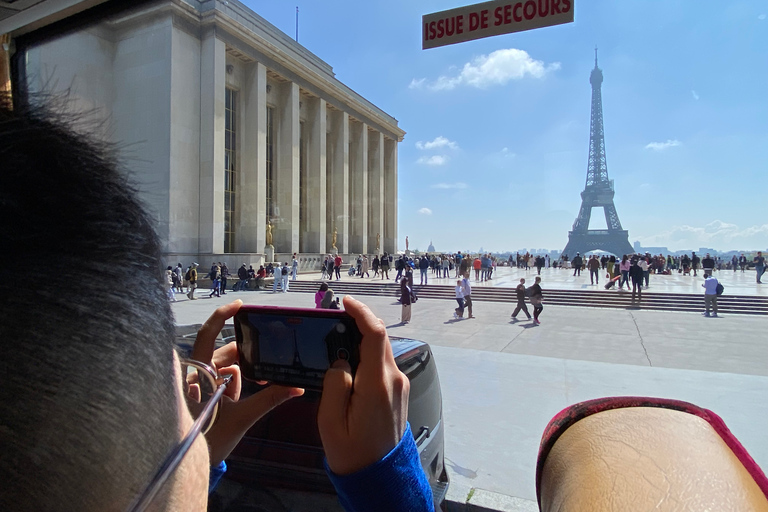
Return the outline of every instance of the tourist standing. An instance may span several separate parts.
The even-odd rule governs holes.
[[[221,286],[220,288],[221,294],[226,294],[226,290],[228,278],[230,274],[226,262],[221,265]]]
[[[455,290],[455,298],[459,306],[454,310],[453,318],[463,318],[464,308],[464,296],[462,284],[462,280],[457,280]]]
[[[338,280],[340,280],[341,272],[340,274],[340,269],[343,262],[341,256],[337,254],[335,258],[334,259],[334,269],[337,281]]]
[[[743,253],[742,253],[740,257],[739,258],[739,265],[742,273],[744,273],[747,265],[747,259]]]
[[[287,292],[289,288],[289,279],[290,269],[286,260],[281,270],[282,284],[282,292]]]
[[[705,280],[702,285],[705,293],[704,297],[705,301],[705,312],[702,316],[710,317],[710,306],[713,311],[712,317],[717,317],[718,308],[717,303],[717,294],[718,280],[710,274],[711,275],[705,275]]]
[[[573,258],[572,263],[574,270],[573,276],[580,275],[583,260],[579,253],[577,252],[576,256]]]
[[[236,290],[244,291],[248,285],[249,273],[245,263],[243,263],[237,272],[238,277],[239,281],[234,285],[233,291],[238,291]]]
[[[544,258],[540,255],[535,257],[535,265],[537,269],[537,275],[540,275],[542,269],[544,265]]]
[[[184,282],[183,275],[183,268],[181,263],[179,262],[177,266],[174,270],[176,274],[178,279],[177,280],[178,284],[177,287],[177,291],[183,293],[183,286]]]
[[[711,257],[709,253],[706,253],[705,257],[702,261],[702,267],[705,275],[712,275],[714,271],[715,267],[715,260]]]
[[[429,264],[429,259],[427,255],[423,255],[419,260],[420,280],[420,285],[427,285]]]
[[[732,269],[734,273],[737,271],[738,263],[738,258],[735,254],[732,256],[731,263]]]
[[[372,269],[374,270],[374,274],[373,278],[377,277],[379,274],[379,268],[380,264],[379,257],[378,255],[375,255],[373,260],[372,263]]]
[[[543,309],[543,295],[542,290],[540,285],[541,279],[538,275],[535,279],[534,285],[530,287],[530,301],[534,308],[533,317],[534,315],[534,322],[537,326],[541,324],[539,317]]]
[[[697,269],[699,268],[700,264],[700,260],[699,256],[697,256],[695,252],[692,252],[691,261],[692,268],[693,272],[693,276],[696,277],[697,275]]]
[[[334,257],[331,255],[329,255],[328,258],[326,271],[328,280],[332,280],[333,278],[335,263]]]
[[[175,294],[174,290],[175,284],[175,273],[172,266],[168,266],[166,270],[165,275],[168,299],[171,301],[176,302]]]
[[[599,284],[599,279],[600,261],[598,260],[596,255],[592,255],[589,260],[587,264],[590,274],[590,284]]]
[[[479,281],[482,264],[480,257],[478,255],[473,261],[473,268],[475,272],[475,281]]]
[[[360,275],[361,279],[365,275],[366,277],[370,277],[369,270],[368,272],[369,266],[369,261],[367,255],[363,255],[361,268]]]
[[[382,281],[386,277],[387,280],[389,280],[388,272],[390,267],[390,259],[389,254],[385,252],[382,256],[380,260],[380,265],[381,275]]]
[[[442,277],[444,278],[448,278],[449,276],[449,271],[451,263],[449,255],[444,255],[441,262],[442,266]]]
[[[758,284],[762,284],[761,278],[765,270],[765,259],[763,256],[761,251],[757,251],[757,255],[754,259],[756,274],[756,281]]]
[[[632,282],[632,300],[634,303],[636,292],[638,295],[638,299],[641,299],[642,284],[644,276],[642,268],[639,264],[640,259],[633,258],[630,266],[629,275]]]
[[[649,268],[648,261],[649,256],[643,257],[641,256],[638,262],[638,265],[641,269],[646,289],[649,285],[649,278],[650,272]]]
[[[465,304],[468,311],[468,318],[474,318],[472,310],[471,285],[469,279],[469,271],[467,271],[462,280],[462,285]]]
[[[299,263],[298,258],[296,253],[293,254],[291,269],[291,280],[295,281],[297,278]]]
[[[409,280],[405,278],[400,281],[401,322],[401,324],[408,324],[411,319],[412,288],[409,285]]]
[[[517,305],[512,314],[511,318],[517,321],[517,314],[522,310],[530,321],[531,317],[525,302],[526,300],[526,294],[525,279],[521,278],[519,283],[516,288]]]

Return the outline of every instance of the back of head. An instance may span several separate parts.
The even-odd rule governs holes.
[[[13,279],[0,279],[0,339],[5,344],[0,364],[0,415],[2,426],[0,441],[0,510],[31,511],[68,509],[82,511],[123,510],[148,481],[179,436],[176,390],[173,372],[173,320],[165,294],[158,241],[152,223],[104,147],[68,129],[61,119],[41,110],[17,108],[13,113],[0,107],[0,237],[6,247],[2,254],[2,267],[51,268],[44,281],[21,286]]]

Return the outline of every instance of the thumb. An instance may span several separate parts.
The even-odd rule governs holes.
[[[333,432],[342,427],[341,431],[345,431],[347,411],[349,400],[352,390],[353,381],[350,366],[346,360],[337,360],[327,371],[324,378],[323,387],[318,413],[318,424],[322,438],[323,431]]]

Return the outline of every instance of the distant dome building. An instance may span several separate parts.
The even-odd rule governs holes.
[[[432,241],[430,241],[430,243],[427,249],[427,252],[431,253],[436,251],[432,243]]]

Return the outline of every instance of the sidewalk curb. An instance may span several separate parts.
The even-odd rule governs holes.
[[[506,495],[482,489],[472,487],[465,493],[461,486],[454,486],[452,482],[445,503],[445,510],[448,512],[539,512],[537,502],[521,498]]]

